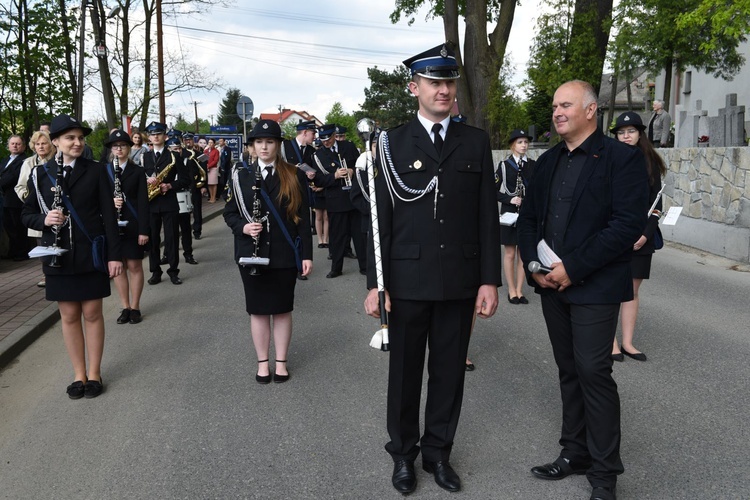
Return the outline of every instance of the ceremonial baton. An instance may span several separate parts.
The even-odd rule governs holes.
[[[377,282],[380,313],[381,329],[375,333],[370,342],[370,346],[383,351],[389,351],[388,322],[386,307],[386,301],[382,267],[381,254],[378,213],[376,199],[374,159],[367,164],[367,166],[370,201],[371,226]]]

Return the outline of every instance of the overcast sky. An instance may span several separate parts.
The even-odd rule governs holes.
[[[410,27],[404,20],[395,25],[388,20],[395,2],[388,0],[331,0],[324,2],[287,0],[268,3],[237,1],[234,8],[215,7],[201,17],[179,17],[179,28],[170,20],[164,22],[164,47],[206,68],[207,72],[220,78],[226,88],[235,87],[253,100],[256,117],[262,112],[275,112],[281,104],[285,108],[308,111],[322,120],[337,100],[348,113],[357,110],[364,100],[364,89],[369,86],[366,69],[374,66],[390,72],[405,59],[444,41],[442,19],[425,20],[425,9]],[[508,52],[516,66],[516,80],[523,80],[539,0],[523,0],[522,5],[517,7]],[[180,112],[192,121],[194,117],[193,101],[197,101],[199,118],[215,117],[226,89],[213,92],[182,93],[167,100],[168,123]]]

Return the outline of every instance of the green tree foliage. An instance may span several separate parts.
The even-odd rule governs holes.
[[[52,0],[11,0],[0,7],[0,116],[0,135],[5,139],[12,133],[22,134],[27,140],[38,127],[41,121],[47,121],[53,116],[63,112],[70,113],[73,95],[68,76],[64,69],[66,65],[66,39],[70,34],[60,26],[59,19],[64,16],[61,12],[59,2]],[[67,28],[74,30],[77,24],[68,20]]]
[[[497,135],[498,143],[501,147],[506,144],[512,130],[520,128],[525,129],[528,127],[529,119],[525,109],[520,100],[515,94],[514,89],[509,83],[512,76],[509,64],[505,63],[499,77],[493,86],[491,90],[487,107],[487,117],[492,125],[492,129]]]
[[[219,125],[233,125],[237,126],[237,130],[241,131],[243,126],[241,117],[237,113],[237,103],[242,95],[241,91],[236,88],[230,88],[226,93],[225,97],[222,99],[217,117],[217,121]]]
[[[210,134],[210,123],[208,120],[199,118],[198,123],[198,130],[195,129],[195,121],[193,120],[188,121],[186,117],[179,113],[173,125],[173,128],[180,130],[184,132],[189,132],[201,134]],[[237,130],[241,133],[242,129],[241,127]]]
[[[403,17],[409,18],[409,24],[413,23],[416,12],[425,5],[429,6],[428,17],[442,17],[444,26],[445,40],[456,52],[457,61],[461,70],[461,77],[458,81],[458,102],[461,113],[467,117],[468,123],[487,130],[492,138],[496,137],[491,128],[491,124],[487,117],[485,108],[491,91],[500,73],[501,64],[504,58],[514,16],[517,0],[395,0],[395,9],[391,16],[392,23]],[[463,52],[459,49],[459,20],[462,16],[465,23]]]
[[[671,96],[672,69],[681,72],[690,66],[711,73],[716,77],[731,79],[744,64],[744,58],[738,51],[739,44],[745,40],[750,24],[750,2],[743,0],[738,2],[715,0],[685,0],[678,2],[667,0],[623,0],[618,4],[614,26],[618,33],[614,45],[615,52],[626,58],[625,66],[641,65],[654,73],[665,71],[665,84],[662,99],[669,103]]]
[[[410,77],[410,71],[403,66],[399,66],[392,72],[381,70],[376,67],[367,70],[370,81],[370,86],[364,90],[365,100],[361,107],[363,116],[371,118],[382,128],[391,128],[412,119],[417,109],[417,102],[407,87]]]
[[[356,124],[357,120],[354,115],[345,113],[340,102],[335,102],[325,118],[325,124],[334,124],[346,127],[347,131],[347,139],[353,142],[361,151],[362,147],[362,142],[357,134]]]

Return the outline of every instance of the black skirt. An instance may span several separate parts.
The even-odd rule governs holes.
[[[500,225],[500,241],[502,245],[514,246],[518,245],[517,230],[515,225],[511,226],[504,225]],[[511,210],[505,209],[505,207],[501,205],[501,213],[511,212],[515,212],[515,210]]]
[[[246,301],[246,310],[248,314],[263,315],[281,314],[293,311],[294,293],[297,280],[297,268],[270,269],[259,266],[260,275],[250,276],[251,266],[238,266],[242,278]]]
[[[90,273],[65,275],[45,275],[46,284],[45,287],[46,299],[50,301],[67,301],[78,302],[97,299],[109,296],[111,294],[110,283],[108,276],[100,272],[95,271]]]
[[[144,257],[145,246],[139,245],[136,236],[135,238],[126,236],[121,238],[121,250],[123,259],[138,260],[142,260]]]
[[[649,279],[652,258],[653,254],[652,253],[646,254],[633,253],[631,261],[631,273],[633,279]]]

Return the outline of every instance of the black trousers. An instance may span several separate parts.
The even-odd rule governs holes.
[[[420,441],[423,458],[429,461],[440,461],[449,459],[459,419],[463,395],[466,357],[474,312],[475,298],[450,301],[411,301],[392,298],[389,319],[390,355],[387,406],[387,426],[390,439],[385,448],[395,461],[406,459],[414,460],[420,452]],[[429,347],[427,397],[425,409],[425,428],[420,440],[419,415],[423,372],[427,345]]]
[[[542,308],[559,373],[562,400],[563,418],[560,442],[562,449],[560,456],[576,463],[592,463],[587,476],[592,486],[615,487],[616,476],[624,471],[619,452],[621,435],[620,426],[620,402],[616,384],[612,377],[612,361],[610,356],[617,325],[620,304],[585,305],[571,304],[562,293],[542,295]]]
[[[151,237],[151,248],[149,252],[149,268],[151,273],[162,274],[160,263],[160,251],[162,222],[164,227],[165,253],[169,267],[166,273],[170,276],[176,276],[179,274],[178,231],[178,211],[169,211],[171,212],[150,213]]]
[[[178,216],[180,238],[184,257],[193,256],[192,236],[191,229],[191,213],[180,213]]]
[[[194,188],[192,191],[193,215],[193,222],[192,229],[194,234],[200,236],[202,233],[202,224],[203,220],[202,213],[202,204],[203,198],[200,189]]]
[[[21,258],[28,259],[28,253],[30,249],[31,240],[27,235],[27,229],[22,223],[21,219],[22,207],[9,207],[5,206],[3,212],[3,227],[8,237],[9,245],[8,258]]]
[[[343,268],[344,255],[350,238],[354,243],[355,251],[359,259],[362,256],[366,256],[366,248],[364,239],[362,237],[359,214],[356,210],[351,210],[344,212],[328,212],[329,224],[329,248],[332,258],[331,267],[331,271],[341,272]],[[366,258],[364,268],[360,265],[360,269],[366,269]]]

